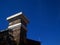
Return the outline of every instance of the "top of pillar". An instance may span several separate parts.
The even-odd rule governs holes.
[[[9,20],[14,18],[18,16],[22,16],[22,19],[23,17],[25,21],[29,22],[29,20],[24,16],[22,12],[18,12],[20,13],[17,13],[13,15],[6,18],[6,20]]]

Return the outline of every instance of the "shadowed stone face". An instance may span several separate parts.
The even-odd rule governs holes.
[[[16,19],[18,20],[15,20],[9,23],[9,27],[11,25],[17,24],[15,23],[20,23],[21,21],[21,19]]]

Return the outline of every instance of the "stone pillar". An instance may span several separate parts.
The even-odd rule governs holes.
[[[9,29],[13,29],[11,30],[10,30],[9,34],[13,36],[13,40],[15,41],[17,45],[20,43],[20,45],[22,41],[23,42],[25,43],[26,41],[26,37],[27,27],[26,29],[27,25],[28,21],[29,22],[27,18],[24,16],[22,12],[15,14],[7,18],[7,19],[9,22],[8,30]]]

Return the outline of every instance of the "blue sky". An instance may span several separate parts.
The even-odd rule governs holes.
[[[39,41],[41,41],[42,45],[60,45],[60,1],[58,0],[0,0],[0,30],[6,29],[8,26],[8,21],[6,21],[6,19],[7,17],[12,15],[18,12],[22,11],[25,15],[26,16],[27,16],[30,22],[28,25],[28,29],[27,38]]]

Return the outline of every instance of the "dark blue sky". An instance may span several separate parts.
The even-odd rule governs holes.
[[[29,39],[38,40],[36,41],[41,41],[42,45],[60,45],[60,1],[58,0],[0,0],[0,30],[5,29],[8,27],[8,22],[6,20],[7,17],[12,15],[18,12],[22,11],[28,18],[30,22],[28,25],[28,31],[27,36]]]

